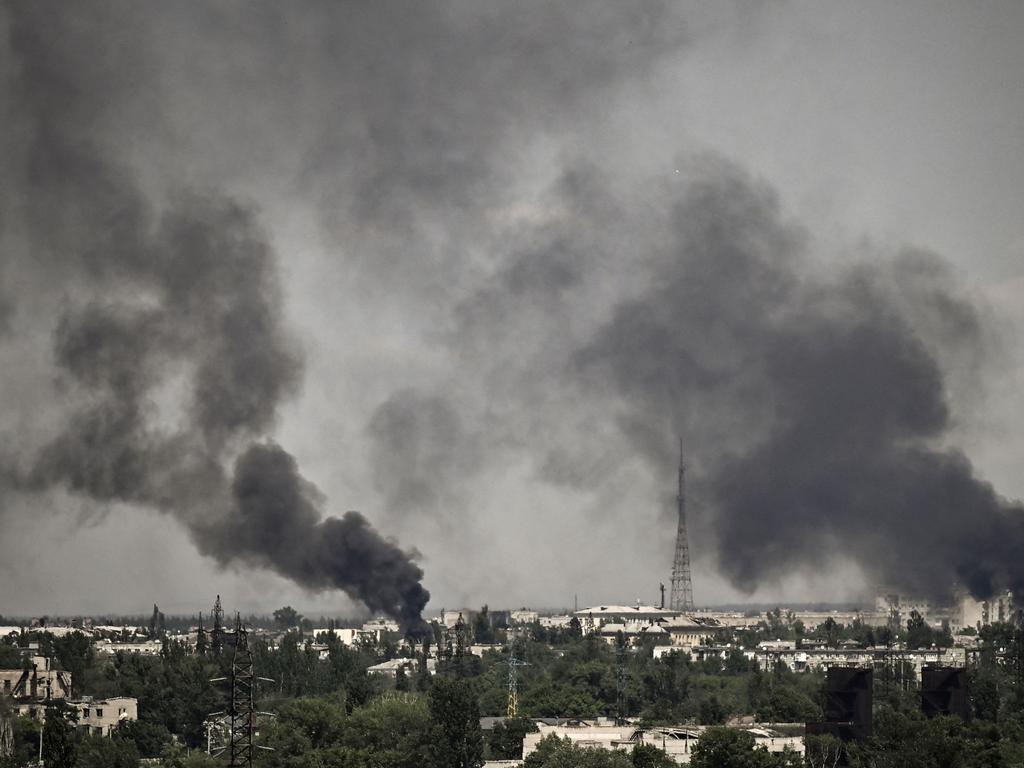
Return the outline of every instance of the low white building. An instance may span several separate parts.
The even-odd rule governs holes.
[[[976,629],[995,623],[1004,622],[1011,622],[1015,620],[1015,609],[1012,592],[1006,591],[986,600],[979,600],[966,593],[959,594],[950,613],[950,629],[955,633],[969,627]]]
[[[580,621],[581,628],[584,634],[597,632],[604,624],[615,624],[643,626],[678,618],[682,613],[667,609],[643,605],[638,603],[632,606],[624,605],[600,605],[576,611],[573,615]]]
[[[343,645],[350,646],[354,646],[358,644],[366,634],[363,629],[351,628],[336,628],[334,629],[326,628],[312,630],[312,637],[320,639],[325,635],[332,635],[340,641]]]
[[[75,700],[66,700],[67,706],[74,710],[77,717],[76,728],[83,733],[105,736],[109,736],[112,730],[125,722],[138,720],[138,706],[137,699],[130,697],[113,697],[107,699],[97,700],[86,698]],[[39,720],[45,718],[45,702],[19,702],[15,707],[17,714]]]
[[[372,635],[378,642],[385,633],[398,633],[400,628],[398,623],[394,620],[383,617],[378,617],[363,624],[362,631],[367,634]]]
[[[538,620],[539,616],[538,611],[524,609],[514,610],[510,611],[510,623],[513,625],[519,625],[530,624]]]
[[[535,751],[541,739],[550,735],[569,740],[581,747],[630,751],[638,744],[652,745],[662,750],[678,764],[688,764],[695,744],[707,726],[689,726],[656,727],[644,729],[632,724],[612,724],[603,719],[596,721],[578,721],[572,724],[552,725],[537,723],[539,731],[526,734],[523,743],[523,758]],[[738,727],[753,736],[756,746],[764,748],[771,752],[781,752],[787,749],[802,755],[804,751],[803,735],[786,735],[771,726],[756,724]]]
[[[130,642],[124,642],[107,639],[94,641],[93,646],[97,653],[104,654],[114,654],[118,652],[153,656],[158,655],[162,652],[163,646],[162,642],[158,640],[149,640]]]
[[[138,720],[138,706],[137,699],[130,697],[116,697],[100,700],[84,699],[68,703],[79,711],[77,726],[79,730],[96,735],[109,736],[111,731],[125,722]]]
[[[393,679],[397,677],[398,670],[403,669],[406,675],[411,675],[416,674],[419,670],[419,661],[415,659],[405,658],[397,658],[382,662],[367,668],[367,673],[373,675],[379,675]],[[426,663],[428,674],[436,674],[436,660],[432,658],[428,658]]]
[[[810,671],[825,671],[833,666],[869,666],[883,671],[903,662],[911,667],[915,676],[919,678],[922,667],[927,664],[960,667],[966,666],[966,650],[961,647],[908,650],[877,647],[868,649],[826,648],[775,650],[757,649],[756,660],[762,670],[769,671],[781,664],[795,672]]]
[[[693,648],[710,644],[713,640],[716,633],[722,627],[709,620],[695,620],[688,616],[683,615],[667,621],[662,625],[670,637],[671,645],[679,647]]]

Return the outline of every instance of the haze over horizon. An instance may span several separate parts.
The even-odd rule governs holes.
[[[1024,527],[1016,499],[1024,498],[1024,81],[1024,6],[1016,2],[863,4],[793,2],[601,4],[584,16],[557,4],[532,12],[462,0],[365,6],[324,2],[98,2],[90,8],[9,0],[0,3],[0,103],[15,118],[0,129],[6,183],[0,194],[0,569],[0,615],[145,613],[154,601],[168,614],[206,610],[217,592],[233,610],[267,612],[287,603],[310,615],[353,615],[357,608],[333,583],[384,605],[416,605],[419,567],[432,611],[444,606],[546,606],[658,600],[658,582],[668,583],[674,534],[676,438],[682,434],[692,475],[690,532],[696,603],[858,601],[905,565],[907,587],[944,590],[928,576],[944,561],[943,579],[1022,586],[1012,564]],[[131,428],[102,424],[110,461],[92,461],[79,416],[132,401]],[[273,528],[278,509],[240,480],[281,478],[271,494],[298,524]],[[321,520],[349,510],[363,514],[334,530],[315,558],[307,551]],[[380,594],[357,573],[365,555],[398,579]],[[241,535],[257,513],[268,536]],[[340,542],[357,554],[332,561]]]

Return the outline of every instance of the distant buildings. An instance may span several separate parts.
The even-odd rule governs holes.
[[[138,704],[136,698],[126,697],[116,697],[102,700],[83,699],[68,703],[78,710],[78,719],[77,726],[80,731],[96,735],[109,736],[112,730],[125,722],[138,720]]]
[[[339,640],[344,646],[355,646],[363,642],[379,643],[386,635],[398,633],[400,629],[398,623],[393,620],[382,617],[378,617],[363,624],[361,628],[318,628],[311,631],[312,638],[320,639],[326,635],[330,635]]]
[[[104,654],[113,654],[120,652],[154,656],[160,654],[163,648],[163,643],[158,640],[145,640],[124,642],[107,639],[95,640],[93,646],[97,653]]]
[[[75,726],[79,733],[103,736],[109,736],[114,729],[125,722],[138,720],[138,700],[131,697],[116,697],[98,700],[86,697],[81,699],[66,700],[66,704],[76,712],[77,718]],[[16,701],[13,708],[16,714],[39,720],[45,720],[46,704],[45,700],[33,701]]]
[[[977,629],[990,624],[1015,621],[1016,614],[1012,593],[1006,589],[988,599],[980,600],[973,597],[964,589],[956,589],[951,603],[945,604],[921,597],[917,597],[882,587],[877,591],[875,603],[875,621],[868,622],[882,625],[892,622],[905,626],[913,612],[918,613],[930,626],[937,627],[947,625],[954,634],[969,628]]]
[[[406,658],[396,658],[371,666],[367,668],[367,673],[392,679],[396,679],[399,670],[403,670],[407,675],[412,675],[417,672],[419,663],[417,660]],[[426,661],[426,668],[428,673],[432,675],[436,673],[436,660],[429,657]]]
[[[707,727],[694,725],[665,726],[642,728],[635,724],[617,724],[606,718],[573,720],[557,724],[548,724],[541,720],[535,721],[539,731],[526,734],[523,743],[523,758],[535,751],[541,739],[550,735],[569,740],[582,747],[630,751],[638,744],[652,745],[663,751],[678,764],[689,764],[693,747]],[[781,730],[781,726],[752,724],[748,726],[736,726],[753,736],[756,746],[764,747],[771,752],[781,752],[787,749],[801,756],[804,752],[803,735],[803,723],[793,727],[790,732]]]
[[[978,628],[1000,622],[1013,622],[1016,614],[1012,592],[1005,591],[987,600],[977,600],[965,592],[958,595],[950,616],[950,626],[952,631],[959,632],[968,627]]]
[[[539,619],[539,612],[523,608],[518,610],[513,610],[509,612],[510,624],[515,625],[522,625],[531,624]]]
[[[71,695],[71,673],[57,670],[52,668],[50,659],[42,656],[33,655],[26,658],[26,667],[19,669],[0,670],[0,690],[3,694],[17,701],[41,701],[47,699],[64,699]]]
[[[78,718],[76,726],[83,733],[106,735],[120,723],[138,718],[137,702],[136,698],[122,697],[95,701],[90,698],[72,699],[72,675],[68,672],[54,669],[49,658],[39,655],[26,655],[24,668],[0,670],[0,686],[4,696],[12,700],[11,713],[41,719],[45,718],[45,709],[48,701],[61,701],[74,710]]]
[[[646,606],[638,603],[634,606],[616,605],[602,605],[575,611],[574,616],[580,622],[581,630],[587,634],[596,634],[610,644],[614,644],[619,636],[624,637],[629,644],[634,646],[651,637],[659,644],[692,647],[709,643],[716,632],[723,627],[710,617],[695,618],[691,615],[668,609]]]
[[[872,667],[880,671],[902,667],[908,675],[911,669],[915,677],[920,677],[921,668],[928,664],[937,664],[942,666],[963,667],[967,660],[967,651],[961,647],[906,650],[898,648],[821,648],[799,649],[778,644],[763,644],[756,651],[750,652],[761,670],[770,671],[780,664],[795,672],[814,671],[825,671],[834,666]]]

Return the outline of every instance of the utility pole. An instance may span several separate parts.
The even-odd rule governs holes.
[[[678,472],[677,510],[678,514],[676,543],[671,582],[670,608],[675,611],[692,612],[694,607],[686,517],[685,480],[682,439],[680,439],[680,458]]]

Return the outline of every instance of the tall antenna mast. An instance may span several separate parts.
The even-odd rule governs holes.
[[[680,438],[680,457],[678,473],[678,491],[677,500],[678,520],[676,541],[671,583],[670,608],[677,611],[690,612],[694,610],[693,592],[691,576],[689,550],[686,521],[685,482],[685,469],[682,440]]]

